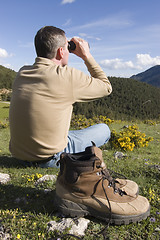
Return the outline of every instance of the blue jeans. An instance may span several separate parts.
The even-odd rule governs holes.
[[[38,166],[43,168],[54,167],[59,168],[56,163],[57,163],[60,158],[60,156],[62,152],[71,153],[76,153],[84,151],[86,147],[91,146],[92,146],[91,140],[92,141],[97,145],[95,146],[99,147],[107,143],[110,138],[110,130],[108,126],[106,124],[100,123],[81,130],[75,130],[69,131],[68,136],[68,143],[65,149],[62,151],[56,154],[54,154],[53,159],[52,159],[46,163],[39,163]]]

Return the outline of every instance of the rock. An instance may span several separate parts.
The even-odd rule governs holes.
[[[9,174],[1,173],[0,174],[0,184],[5,184],[11,180],[10,177],[10,175]]]
[[[44,189],[44,193],[47,194],[53,191],[51,190],[53,189]]]
[[[6,233],[0,233],[0,239],[3,240],[10,240],[11,238],[10,234]]]
[[[0,226],[0,240],[10,240],[11,238],[10,234],[9,233],[5,233],[5,230],[3,226],[1,224]]]
[[[127,155],[121,152],[118,152],[118,151],[114,153],[114,157],[117,159],[120,159],[127,156]]]
[[[61,218],[63,219],[59,222],[53,221],[48,222],[48,231],[52,231],[57,230],[61,232],[63,232],[66,228],[70,228],[69,233],[71,234],[83,236],[86,234],[84,233],[87,228],[90,221],[90,220],[83,218],[76,219],[76,221],[73,220],[75,219],[69,218]]]
[[[56,175],[44,175],[44,176],[40,178],[36,181],[35,185],[37,185],[46,181],[54,181],[58,178],[57,177]]]
[[[159,232],[160,230],[160,228],[158,227],[154,230],[157,232]]]

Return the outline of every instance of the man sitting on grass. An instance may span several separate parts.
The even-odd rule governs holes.
[[[111,84],[105,74],[92,56],[87,42],[79,38],[74,38],[71,40],[75,43],[76,48],[72,53],[81,58],[84,62],[91,76],[89,76],[78,70],[67,66],[69,54],[68,47],[68,42],[64,31],[58,28],[51,26],[47,26],[40,29],[35,36],[35,46],[37,57],[34,64],[29,66],[23,66],[19,71],[13,85],[13,91],[11,101],[9,118],[10,122],[10,132],[11,136],[10,143],[10,150],[13,157],[17,159],[22,163],[27,166],[55,167],[60,155],[62,152],[73,153],[84,151],[87,146],[90,146],[92,140],[98,147],[104,144],[110,139],[110,130],[106,124],[98,124],[82,130],[70,131],[69,130],[73,106],[74,102],[84,102],[94,100],[109,95],[112,90]]]

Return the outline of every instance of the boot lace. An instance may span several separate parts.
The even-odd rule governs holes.
[[[108,169],[109,174],[114,176],[114,178],[121,177],[119,178],[127,179],[127,177],[126,177],[122,174],[116,172],[110,169]]]
[[[124,192],[124,191],[119,188],[116,187],[116,183],[119,181],[116,181],[116,179],[112,177],[109,173],[109,171],[105,170],[103,170],[101,171],[103,179],[102,183],[105,179],[108,180],[109,184],[108,182],[108,187],[113,187],[114,191],[114,193],[117,193],[122,196],[127,193]],[[106,194],[104,187],[103,189]]]
[[[106,191],[104,184],[104,181],[107,180],[108,182],[108,187],[112,187],[114,190],[115,195],[117,193],[121,196],[126,195],[126,193],[122,190],[116,187],[116,183],[117,183],[116,179],[115,179],[110,175],[109,170],[103,169],[101,169],[102,178],[101,178],[99,182],[102,180],[102,187],[106,198],[108,203],[109,209],[109,219],[107,225],[99,232],[93,235],[95,235],[96,236],[102,234],[104,239],[105,240],[109,239],[108,238],[106,234],[106,232],[111,222],[112,218],[112,211],[110,202],[108,197]],[[97,166],[97,168],[101,168],[101,166]],[[113,170],[112,172],[117,175]],[[119,175],[121,175],[121,174],[117,174]]]

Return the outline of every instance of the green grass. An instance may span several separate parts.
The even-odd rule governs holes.
[[[3,121],[1,120],[6,121],[6,119],[8,119],[9,104],[7,103],[0,102],[0,121]]]
[[[49,169],[35,168],[24,168],[17,163],[10,155],[8,148],[9,140],[9,128],[0,129],[0,173],[8,173],[11,177],[11,181],[4,185],[0,185],[0,225],[4,226],[5,231],[10,233],[13,239],[33,240],[44,239],[57,239],[56,233],[47,233],[47,222],[60,219],[55,209],[53,201],[55,193],[55,183],[47,182],[37,187],[35,185],[35,181],[39,176],[47,174],[57,174],[59,170],[48,168]],[[114,154],[116,150],[111,149],[108,143],[103,150],[103,156],[108,168],[120,173],[137,182],[140,188],[140,194],[148,198],[151,204],[151,216],[139,223],[119,226],[110,225],[106,232],[106,239],[120,240],[123,239],[149,239],[158,240],[160,232],[160,203],[159,189],[160,183],[160,171],[153,166],[160,164],[160,152],[159,148],[160,138],[160,124],[151,126],[139,121],[138,123],[139,129],[148,136],[152,136],[154,140],[150,142],[148,147],[144,148],[135,149],[131,152],[126,152],[126,157],[119,159],[115,159]],[[107,224],[94,218],[90,218],[91,221],[85,235],[84,239],[103,239],[102,235],[95,237],[91,232],[98,232],[106,226]],[[110,128],[118,131],[125,125],[130,125],[132,122],[123,122],[115,122],[110,125]],[[0,110],[4,109],[4,111],[0,117],[1,121],[8,117],[6,109],[0,103]],[[53,190],[45,194],[44,190],[46,187]],[[74,239],[70,237],[67,239]]]

